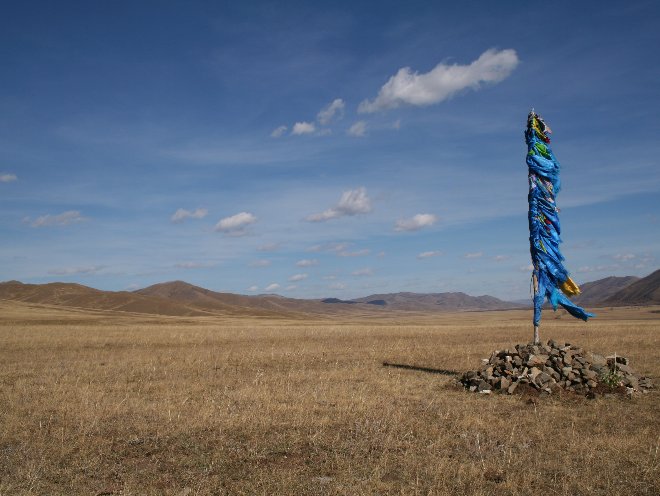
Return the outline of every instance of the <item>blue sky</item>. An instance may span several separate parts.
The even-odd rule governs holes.
[[[67,280],[110,290],[130,289],[179,278],[214,290],[251,294],[273,292],[292,297],[357,297],[379,292],[463,292],[516,299],[530,295],[524,129],[527,113],[533,106],[554,130],[552,148],[562,165],[563,189],[558,198],[566,264],[578,283],[613,275],[646,275],[657,268],[660,251],[658,141],[660,6],[657,2],[334,2],[325,6],[312,2],[16,2],[4,6],[0,28],[0,279],[37,283]]]

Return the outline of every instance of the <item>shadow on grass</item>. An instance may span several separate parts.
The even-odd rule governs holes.
[[[434,374],[446,375],[450,376],[459,375],[459,372],[454,370],[440,369],[425,367],[403,364],[383,362],[383,367],[389,367],[405,369],[419,371]]]

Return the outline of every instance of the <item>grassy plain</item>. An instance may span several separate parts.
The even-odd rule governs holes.
[[[443,314],[434,316],[398,314],[388,318],[362,317],[331,321],[159,317],[73,310],[0,301],[0,495],[45,494],[125,495],[308,494],[529,495],[533,494],[660,495],[660,395],[656,392],[632,398],[530,397],[477,395],[452,387],[453,374],[478,367],[480,359],[499,349],[530,340],[529,312],[517,311]],[[598,319],[587,324],[547,312],[541,336],[578,344],[591,351],[626,355],[639,373],[660,378],[660,314],[657,308],[598,310]],[[435,373],[382,366],[383,361],[436,369]]]

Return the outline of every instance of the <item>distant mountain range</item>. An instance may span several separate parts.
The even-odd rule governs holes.
[[[216,292],[181,281],[166,282],[135,291],[104,291],[73,283],[25,284],[18,281],[0,282],[0,299],[99,310],[108,310],[150,314],[178,316],[209,316],[213,315],[296,318],[307,318],[311,316],[348,315],[362,314],[375,315],[390,311],[425,312],[503,310],[523,307],[520,302],[507,302],[488,295],[474,297],[461,292],[445,293],[399,293],[377,294],[351,300],[341,300],[336,298],[318,299],[296,299],[273,295],[262,295],[250,296]],[[599,306],[640,305],[660,304],[660,269],[646,277],[611,277],[582,284],[582,294],[573,299],[577,303],[588,307]]]

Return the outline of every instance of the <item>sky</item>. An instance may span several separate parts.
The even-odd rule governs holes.
[[[526,148],[523,137],[527,113],[533,107],[553,129],[552,148],[562,167],[562,190],[558,196],[566,266],[579,284],[609,276],[646,275],[657,269],[660,252],[659,86],[660,2],[541,2],[355,2],[224,2],[220,1],[6,2],[0,20],[0,280],[19,280],[26,283],[75,282],[106,290],[131,290],[166,281],[182,280],[214,290],[245,294],[275,293],[296,298],[351,298],[378,293],[459,291],[514,300],[529,297],[531,272],[528,237]]]

